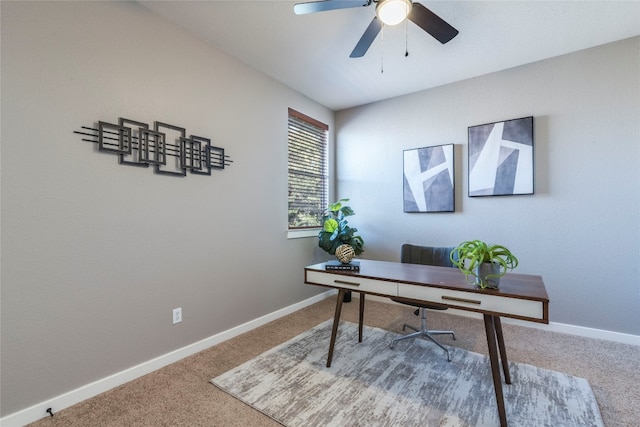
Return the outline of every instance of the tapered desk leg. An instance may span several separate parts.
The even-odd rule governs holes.
[[[332,331],[330,342],[330,346],[326,366],[329,367],[331,366],[334,348],[338,327],[340,319],[342,305],[343,303],[344,295],[346,291],[341,288],[338,292],[336,306]]]
[[[500,317],[496,316],[494,319],[494,324],[496,332],[498,346],[506,384],[511,384],[510,374],[509,369],[504,340]]]
[[[484,321],[487,340],[492,374],[500,422],[501,427],[507,427],[506,413],[503,395],[501,375],[500,374],[500,368],[498,364],[498,351],[496,343],[496,330],[494,320],[494,316],[484,314]]]
[[[365,300],[365,295],[364,293],[360,293],[359,300],[360,298],[359,315],[359,342],[362,342],[363,336],[363,320],[364,316]]]

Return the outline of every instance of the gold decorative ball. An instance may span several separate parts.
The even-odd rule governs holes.
[[[344,244],[337,248],[335,253],[336,257],[340,262],[344,264],[348,264],[355,256],[355,251],[350,245]]]

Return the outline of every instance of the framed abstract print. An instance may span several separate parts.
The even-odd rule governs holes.
[[[454,144],[443,145],[413,149],[403,150],[403,196],[404,212],[454,212]]]
[[[523,195],[534,193],[533,116],[470,127],[468,129],[468,190],[469,196]]]

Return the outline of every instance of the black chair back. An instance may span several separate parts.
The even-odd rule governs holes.
[[[401,250],[401,262],[404,263],[418,264],[451,267],[455,267],[450,259],[450,254],[456,248],[452,247],[434,247],[420,246],[408,244],[403,244]]]

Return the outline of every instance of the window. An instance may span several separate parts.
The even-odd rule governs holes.
[[[328,126],[297,111],[289,109],[288,119],[288,231],[315,229],[321,227],[323,214],[328,202],[328,158],[327,151]]]

